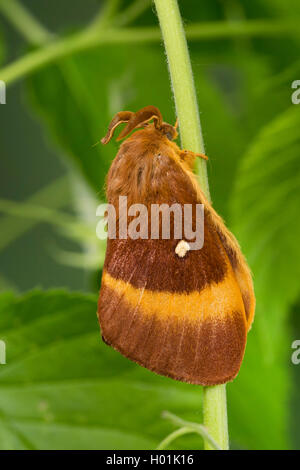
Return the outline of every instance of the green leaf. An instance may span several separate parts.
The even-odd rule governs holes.
[[[174,428],[161,417],[162,410],[167,409],[189,420],[201,422],[201,387],[191,386],[158,376],[138,366],[125,358],[101,341],[96,313],[96,297],[77,294],[69,294],[62,291],[53,291],[46,293],[35,291],[22,297],[16,297],[12,294],[0,295],[0,338],[5,341],[7,353],[6,365],[0,366],[0,449],[153,449]],[[200,448],[203,444],[201,438],[192,435],[182,437],[176,441],[177,448]]]
[[[287,435],[288,417],[288,405],[291,380],[289,372],[291,335],[287,323],[287,316],[293,303],[299,295],[300,259],[299,245],[300,225],[298,213],[300,202],[300,168],[299,151],[300,139],[299,135],[300,115],[296,106],[291,106],[287,111],[274,120],[262,130],[241,162],[232,202],[234,229],[253,271],[257,301],[256,317],[253,328],[249,335],[245,361],[237,381],[230,387],[229,402],[231,406],[232,419],[237,427],[233,434],[238,443],[251,442],[260,448],[285,448],[289,446]]]

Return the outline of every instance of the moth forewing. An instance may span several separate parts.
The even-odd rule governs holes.
[[[227,382],[235,377],[239,371],[245,350],[247,331],[253,319],[255,302],[250,272],[236,240],[204,196],[191,170],[195,158],[204,156],[181,150],[172,139],[177,137],[176,129],[163,121],[158,109],[151,105],[135,113],[117,114],[109,128],[107,142],[119,123],[127,122],[123,137],[136,128],[135,132],[123,142],[110,168],[107,179],[107,200],[117,208],[117,224],[121,221],[118,203],[120,197],[126,197],[128,207],[141,204],[147,208],[147,237],[117,237],[108,241],[98,306],[98,315],[104,340],[128,358],[157,373],[179,380],[202,385],[213,385]],[[204,204],[203,245],[201,249],[192,249],[192,242],[185,237],[174,236],[175,215],[170,218],[170,238],[163,237],[162,225],[159,226],[159,237],[151,238],[151,206],[164,204],[181,206]],[[192,226],[196,226],[196,212],[192,211]],[[126,223],[131,218],[126,213]]]

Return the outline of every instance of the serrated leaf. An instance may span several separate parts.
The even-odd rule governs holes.
[[[69,294],[62,291],[43,292],[35,291],[23,297],[16,297],[12,294],[3,294],[0,298],[0,338],[6,342],[7,364],[0,366],[0,413],[1,419],[0,448],[34,449],[153,449],[172,430],[172,426],[161,418],[162,411],[167,409],[188,419],[200,422],[201,387],[191,386],[157,376],[126,359],[101,341],[96,313],[96,297],[77,294]],[[176,440],[176,448],[202,448],[201,438],[192,435]]]

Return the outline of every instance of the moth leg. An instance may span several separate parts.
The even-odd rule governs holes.
[[[197,157],[205,159],[203,160],[208,160],[208,157],[204,154],[200,153],[196,153],[192,151],[188,150],[180,150],[179,155],[182,160],[190,166],[192,167],[196,158]]]

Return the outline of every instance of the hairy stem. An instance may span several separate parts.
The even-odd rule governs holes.
[[[198,152],[204,152],[204,144],[202,135],[195,88],[188,49],[177,0],[154,0],[162,32],[167,56],[177,112],[180,128],[180,133],[183,147]],[[204,388],[203,410],[205,427],[208,431],[209,435],[215,440],[222,449],[228,449],[227,415],[226,404],[226,390],[225,385]],[[198,170],[200,184],[205,194],[209,199],[209,189],[205,162],[201,160]],[[213,449],[212,443],[205,439],[205,449]]]
[[[211,436],[220,446],[223,450],[227,450],[229,446],[227,415],[226,389],[226,385],[221,385],[208,387],[204,387],[203,392],[203,405],[204,425],[208,430]],[[213,448],[207,440],[204,447],[207,450],[212,450]]]
[[[193,76],[188,49],[177,0],[155,0],[155,3],[164,41],[168,61],[175,102],[177,115],[179,124],[182,147],[196,152],[205,153],[202,135]],[[209,197],[209,189],[207,177],[206,164],[203,160],[199,162],[199,178],[201,186],[207,196]]]

